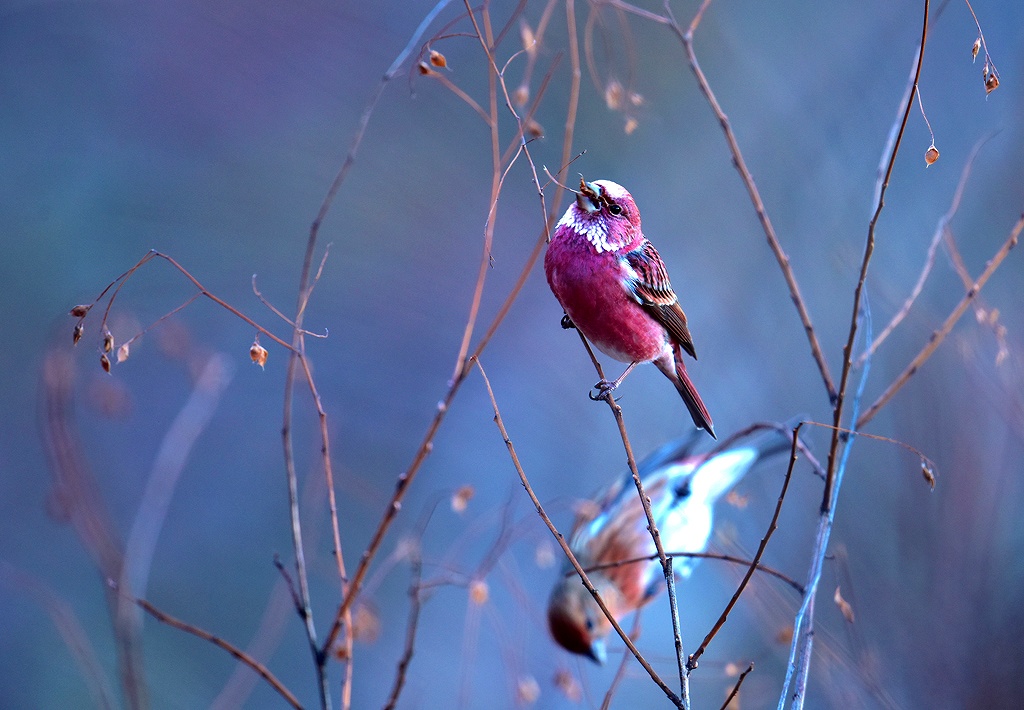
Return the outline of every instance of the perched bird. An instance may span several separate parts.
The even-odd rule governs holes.
[[[670,442],[645,459],[638,468],[666,554],[704,552],[711,536],[715,501],[734,486],[759,459],[790,448],[784,436],[774,432],[714,455],[698,467],[701,457],[692,455],[694,436]],[[653,555],[656,551],[632,476],[628,473],[579,514],[570,537],[570,547],[584,569]],[[612,626],[574,571],[562,575],[551,594],[548,607],[549,628],[554,639],[566,649],[603,664],[605,657],[605,638]],[[645,605],[664,588],[663,572],[658,558],[588,571],[588,576],[617,620]],[[699,559],[679,556],[673,562],[677,577],[688,578]]]
[[[697,359],[686,317],[679,304],[660,255],[641,230],[640,214],[630,193],[612,181],[600,180],[589,183],[581,178],[579,192],[557,225],[545,257],[545,272],[550,287],[572,324],[606,355],[630,365],[614,382],[601,381],[597,386],[603,392],[615,388],[638,363],[652,362],[672,381],[685,403],[696,426],[715,436],[711,418],[686,370],[682,357],[682,351]]]

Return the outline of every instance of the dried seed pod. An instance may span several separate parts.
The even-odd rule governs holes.
[[[624,126],[624,130],[626,135],[630,135],[635,131],[639,124],[637,120],[633,117],[629,117],[626,121]]]
[[[999,80],[997,76],[994,71],[989,74],[985,82],[986,94],[989,94],[996,89],[999,85]]]
[[[429,57],[430,62],[433,66],[441,68],[445,68],[447,65],[446,57],[441,53],[434,50],[430,50]]]
[[[926,151],[925,156],[925,160],[927,165],[932,165],[939,159],[940,153],[933,143]]]
[[[420,61],[418,65],[418,69],[420,74],[426,76],[434,76],[438,74],[425,62]]]
[[[928,484],[932,490],[934,490],[936,483],[935,475],[930,465],[926,462],[922,460],[921,465],[922,476]]]
[[[121,363],[128,359],[129,355],[129,342],[125,342],[118,348],[116,357],[117,363]]]
[[[258,340],[253,342],[250,348],[250,356],[252,361],[260,366],[260,367],[265,369],[265,365],[268,357],[268,351],[259,344]]]
[[[73,344],[77,345],[80,340],[82,336],[84,331],[84,327],[82,323],[78,323],[74,328],[73,335]]]
[[[972,61],[976,60],[981,46],[981,37],[979,36],[973,45],[972,50]]]
[[[531,118],[527,122],[525,128],[527,132],[534,138],[538,138],[544,135],[544,130],[541,124]]]
[[[114,339],[111,332],[108,329],[103,332],[103,349],[105,353],[110,353],[113,349],[114,343]]]
[[[102,353],[100,359],[101,366],[105,372],[109,374],[111,371],[111,363],[106,353]]]
[[[69,314],[74,317],[83,318],[89,311],[92,305],[86,304],[75,305],[70,311]]]

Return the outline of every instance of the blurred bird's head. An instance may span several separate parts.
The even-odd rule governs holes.
[[[605,637],[611,629],[611,625],[594,598],[582,584],[579,578],[574,574],[562,578],[552,591],[548,608],[548,623],[553,638],[564,648],[573,653],[585,656],[602,665],[606,659]],[[613,613],[619,596],[614,587],[598,572],[590,576],[606,604]]]

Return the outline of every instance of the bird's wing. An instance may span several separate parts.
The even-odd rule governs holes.
[[[624,258],[635,275],[626,281],[626,286],[647,312],[667,330],[672,338],[692,357],[696,357],[691,335],[688,329],[686,316],[679,305],[677,297],[671,285],[665,265],[655,247],[646,238],[638,248],[625,254]]]

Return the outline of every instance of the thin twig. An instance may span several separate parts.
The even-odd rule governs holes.
[[[572,566],[579,575],[584,586],[592,596],[619,636],[641,665],[672,702],[679,708],[683,707],[681,699],[665,683],[639,651],[614,617],[566,541],[564,537],[553,524],[533,490],[519,460],[512,442],[505,427],[489,380],[479,358],[474,357],[469,361],[478,368],[483,378],[494,412],[494,419],[508,450],[521,482],[543,521],[556,540]]]
[[[747,676],[754,668],[754,664],[752,661],[745,670],[740,675],[730,694],[729,694],[719,710],[727,710],[728,706],[738,693],[742,684]]]
[[[754,564],[751,560],[725,554],[704,552],[666,552],[667,556],[673,558],[680,557],[698,559],[709,559],[725,561],[750,567]],[[589,573],[632,564],[644,561],[652,561],[658,558],[657,553],[620,560],[613,562],[589,566],[585,569]],[[781,572],[761,564],[756,564],[756,570],[774,577],[784,582],[800,594],[804,594],[804,587],[794,580]],[[566,574],[572,575],[572,571]]]
[[[772,252],[780,267],[809,342],[812,355],[817,365],[829,396],[830,402],[835,403],[837,396],[836,389],[826,360],[788,257],[782,248],[753,178],[745,162],[729,120],[720,105],[697,59],[693,46],[693,36],[711,0],[704,0],[685,34],[677,23],[667,0],[665,6],[669,26],[683,44],[692,70],[701,90],[719,121],[733,158],[733,162],[747,190]]]
[[[939,219],[931,242],[927,251],[925,262],[916,284],[902,306],[871,344],[857,359],[856,366],[861,366],[866,358],[871,356],[908,314],[913,304],[921,293],[933,266],[938,245],[959,208],[965,188],[975,160],[983,145],[996,134],[991,133],[976,143],[966,161],[948,210]]]
[[[900,123],[900,127],[894,140],[885,172],[881,179],[881,186],[877,191],[877,204],[870,222],[858,279],[855,289],[848,337],[843,349],[843,364],[838,393],[834,408],[833,425],[839,428],[842,424],[845,395],[852,367],[853,349],[857,334],[863,293],[869,265],[874,251],[876,225],[885,204],[885,196],[909,117],[912,103],[912,90],[911,101],[907,101]],[[833,502],[832,490],[835,484],[836,464],[840,433],[833,429],[829,451],[827,467],[827,475],[822,501],[822,512],[828,512]],[[930,0],[924,0],[920,48],[918,52],[913,84],[915,91],[919,81],[928,33]]]
[[[257,278],[257,274],[254,273],[251,281],[253,293],[262,304],[287,324],[294,329],[296,324],[289,318],[268,300],[264,296],[258,288],[256,284]],[[303,330],[304,334],[316,338],[324,338],[328,337],[328,333],[314,333],[308,330]],[[327,256],[327,252],[324,253],[324,260]],[[322,260],[321,267],[324,265]]]
[[[395,680],[388,700],[384,707],[385,710],[392,710],[396,705],[405,683],[407,671],[413,656],[421,608],[421,601],[422,562],[419,552],[417,551],[411,555],[410,563],[412,568],[412,580],[409,587],[410,607],[407,625],[405,649],[398,663]]]
[[[626,654],[623,654],[615,675],[605,695],[601,705],[601,710],[608,710],[615,693],[625,676],[630,656]],[[630,633],[630,638],[635,642],[639,637],[641,629],[640,625],[641,621],[642,610],[638,609],[634,614],[633,627]]]
[[[207,641],[226,651],[240,662],[246,665],[259,675],[287,702],[293,707],[301,710],[302,706],[292,692],[280,682],[267,667],[230,643],[204,630],[163,612],[144,599],[135,599],[135,603],[158,621]]]
[[[477,37],[488,59],[488,94],[489,100],[488,123],[490,130],[492,162],[492,180],[489,212],[485,222],[483,251],[466,324],[452,376],[452,382],[461,371],[468,353],[473,332],[477,319],[487,274],[490,268],[494,233],[501,182],[501,163],[500,140],[497,110],[497,80],[498,70],[493,60],[491,45],[494,39],[490,34],[490,26],[488,4],[484,3],[482,11],[487,29],[486,39],[477,21],[476,16],[468,0],[463,0]]]
[[[985,269],[939,328],[934,331],[925,345],[904,370],[863,414],[857,421],[856,425],[858,429],[870,422],[878,412],[907,382],[940,345],[974,300],[992,275],[1017,243],[1020,234],[1024,226],[1024,214],[1013,227],[1008,238],[999,250],[987,264]]]
[[[644,489],[626,429],[621,409],[615,401],[612,390],[606,390],[595,399],[602,399],[609,405],[619,430],[621,440],[627,456],[627,460],[648,524],[647,528],[654,543],[666,582],[681,691],[680,696],[681,707],[690,709],[688,681],[689,671],[686,663],[679,620],[672,560],[665,553],[658,528],[654,520],[649,498]],[[584,334],[577,329],[578,334],[595,367],[601,381],[605,380],[603,369]]]
[[[108,285],[92,304],[97,303],[112,287],[116,286],[106,307],[100,328],[105,329],[107,318],[120,289],[135,272],[145,264],[155,258],[163,259],[174,267],[192,283],[199,293],[169,312],[149,326],[143,332],[192,303],[199,296],[203,296],[217,304],[245,322],[267,337],[288,350],[293,350],[292,346],[222,299],[211,292],[193,275],[171,256],[151,249],[132,267]]]
[[[344,595],[347,585],[342,553],[337,534],[338,526],[330,461],[326,416],[312,380],[304,352],[303,316],[311,293],[310,274],[320,228],[353,164],[375,109],[386,86],[397,74],[425,31],[450,0],[440,0],[421,22],[406,45],[383,76],[367,102],[344,162],[332,182],[311,225],[300,277],[293,340],[293,354],[289,361],[285,384],[282,433],[289,498],[289,507],[300,597],[303,605],[302,613],[306,627],[307,637],[316,666],[321,704],[325,710],[330,705],[326,671],[327,658],[338,632],[333,629],[323,647],[319,646],[310,606],[309,591],[303,551],[292,438],[292,405],[295,374],[300,359],[317,406],[320,424],[325,473],[328,480],[332,525],[335,535],[335,551]],[[350,651],[346,656],[346,667],[342,690],[342,709],[347,709],[351,703],[352,657]],[[351,651],[352,637],[349,609],[345,609],[337,618],[336,625],[344,624],[346,629],[345,649]]]
[[[772,519],[746,572],[738,587],[715,624],[706,636],[696,651],[689,658],[687,662],[687,671],[697,668],[698,659],[702,656],[711,640],[715,637],[725,623],[729,614],[735,606],[757,567],[770,539],[776,530],[779,517],[797,459],[799,435],[803,422],[799,422],[793,431],[790,461]]]
[[[324,642],[329,646],[333,642],[342,625],[343,615],[347,613],[361,588],[369,567],[400,508],[401,503],[413,480],[432,449],[435,436],[445,418],[447,412],[472,367],[471,360],[483,352],[504,320],[526,283],[547,241],[550,230],[556,218],[560,198],[563,191],[559,187],[546,215],[543,229],[526,260],[515,283],[474,350],[437,405],[437,409],[407,470],[399,475],[394,492],[371,539],[363,553],[352,577],[348,592],[337,610],[334,623]],[[579,69],[578,54],[571,53],[574,70],[573,79],[570,91],[568,117],[563,142],[563,164],[568,162],[571,152],[572,138],[579,97]],[[570,45],[575,47],[574,32],[575,23],[570,23],[572,30],[570,34]],[[567,0],[567,5],[571,5],[573,0]]]
[[[793,698],[793,710],[802,710],[806,695],[806,687],[813,646],[816,591],[820,581],[834,520],[838,497],[855,437],[851,434],[845,436],[845,445],[834,472],[832,496],[827,505],[823,504],[819,514],[819,522],[804,596],[793,623],[792,638],[783,688],[779,698],[778,710],[784,710],[791,681],[795,672],[796,678],[796,687]],[[870,371],[871,358],[867,358],[852,403],[851,418],[856,421]],[[861,310],[861,316],[865,321],[864,336],[865,346],[873,339],[871,312],[865,296],[865,301]],[[798,663],[795,655],[802,639],[803,643]]]

